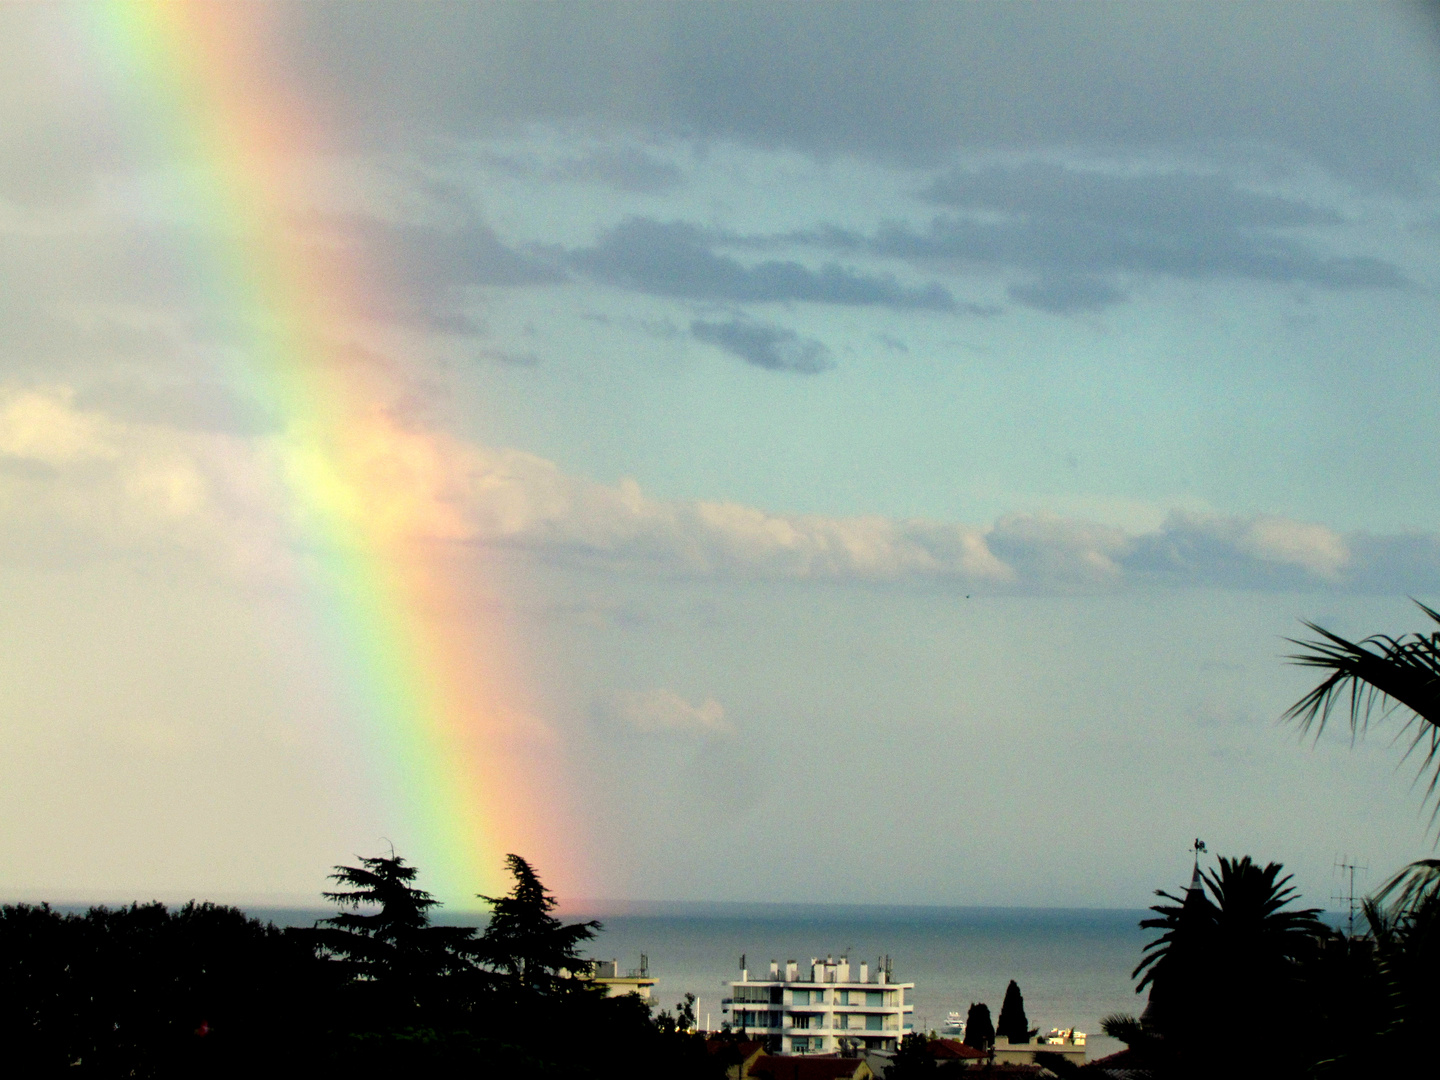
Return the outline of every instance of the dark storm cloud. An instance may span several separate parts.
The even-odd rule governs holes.
[[[800,336],[791,329],[734,319],[724,322],[693,321],[690,332],[696,339],[716,346],[748,363],[765,369],[808,374],[818,373],[834,366],[828,350],[821,342]]]
[[[714,250],[712,240],[701,228],[685,223],[664,223],[645,218],[630,218],[603,234],[596,246],[571,252],[567,260],[572,267],[605,284],[660,296],[731,302],[770,302],[803,301],[824,304],[955,311],[961,307],[947,289],[934,283],[921,287],[907,287],[889,274],[864,274],[831,262],[815,270],[795,261],[766,260],[750,266]]]
[[[283,46],[294,69],[362,136],[470,134],[512,123],[602,123],[701,139],[718,137],[818,153],[845,152],[910,164],[938,165],[959,149],[1078,146],[1136,149],[1183,146],[1257,156],[1300,156],[1352,177],[1397,184],[1429,183],[1440,145],[1440,103],[1433,7],[1401,4],[1262,5],[1234,3],[1041,5],[980,0],[965,4],[855,3],[815,6],[772,3],[641,3],[295,5]]]

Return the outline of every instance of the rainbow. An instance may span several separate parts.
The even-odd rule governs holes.
[[[203,297],[241,335],[233,375],[282,422],[275,463],[290,504],[284,510],[299,539],[316,625],[346,691],[345,709],[402,827],[402,853],[421,866],[425,885],[451,903],[496,890],[503,852],[534,838],[535,822],[525,820],[536,797],[485,745],[506,692],[503,673],[482,670],[496,650],[454,606],[443,559],[416,541],[411,516],[421,512],[385,473],[384,462],[438,453],[435,442],[393,420],[362,365],[347,361],[347,331],[363,324],[383,298],[351,254],[300,236],[277,194],[286,190],[285,163],[322,145],[303,109],[263,78],[264,8],[259,5],[112,0],[80,8],[85,30],[132,109],[135,133],[182,167],[184,179],[172,196],[183,213],[201,224],[193,274]]]

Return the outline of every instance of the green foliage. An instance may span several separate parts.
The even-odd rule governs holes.
[[[1007,987],[995,1031],[997,1037],[1004,1036],[1013,1044],[1029,1042],[1036,1032],[1028,1027],[1028,1020],[1025,1013],[1023,997],[1017,983],[1011,979]]]

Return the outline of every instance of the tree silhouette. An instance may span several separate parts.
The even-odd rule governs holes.
[[[938,1064],[934,1056],[930,1051],[927,1037],[919,1032],[912,1031],[905,1034],[901,1039],[893,1060],[885,1074],[888,1080],[925,1080],[938,1074]]]
[[[579,974],[588,972],[589,962],[576,951],[580,944],[592,938],[602,925],[595,921],[565,925],[552,915],[557,903],[545,890],[534,868],[520,855],[509,854],[505,862],[515,882],[509,894],[499,897],[479,896],[491,909],[490,920],[475,946],[474,954],[492,969],[503,972],[512,989],[522,994],[553,994],[585,987],[585,980],[565,977],[562,973]]]
[[[1235,1057],[1235,1076],[1246,1076],[1284,1067],[1283,1057],[1299,1052],[1292,1044],[1275,1037],[1277,1031],[1297,1029],[1306,1007],[1303,985],[1304,965],[1317,954],[1317,941],[1329,932],[1316,918],[1319,909],[1289,909],[1297,894],[1278,862],[1261,867],[1246,856],[1238,859],[1220,858],[1217,872],[1201,874],[1198,867],[1184,898],[1157,891],[1169,904],[1151,907],[1159,917],[1143,920],[1141,926],[1163,932],[1146,946],[1146,954],[1133,973],[1139,980],[1137,991],[1150,987],[1150,999],[1135,1035],[1148,1034],[1150,1051],[1184,1073],[1184,1040],[1196,1030],[1222,1032]]]
[[[141,1077],[255,1075],[262,1060],[279,1056],[300,1063],[331,988],[307,944],[294,935],[260,923],[235,909],[191,902],[174,912],[157,903],[92,908],[83,915],[58,913],[46,905],[0,907],[0,1034],[10,1066],[28,1076]]]
[[[1028,1020],[1025,1013],[1023,996],[1016,982],[1012,979],[1007,987],[995,1031],[997,1037],[1004,1036],[1013,1044],[1029,1042],[1036,1032],[1028,1027]]]
[[[323,897],[347,909],[328,919],[313,933],[321,949],[344,968],[350,979],[383,999],[386,1008],[419,1004],[421,1000],[445,995],[441,983],[456,983],[470,974],[467,951],[475,932],[473,928],[432,926],[429,912],[440,904],[427,892],[414,885],[418,870],[393,853],[388,857],[360,858],[360,866],[336,866],[329,879],[351,888],[324,892]]]
[[[967,1014],[964,1039],[964,1043],[982,1051],[988,1050],[993,1046],[996,1033],[987,1003],[971,1003]]]

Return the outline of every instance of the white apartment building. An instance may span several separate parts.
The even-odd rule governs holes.
[[[902,1036],[911,1028],[913,983],[892,982],[887,959],[877,965],[873,977],[867,962],[853,969],[847,957],[839,958],[812,959],[804,972],[794,960],[785,963],[783,974],[777,961],[770,962],[769,977],[752,979],[743,965],[740,979],[730,982],[731,997],[722,1000],[722,1010],[730,1013],[732,1028],[765,1040],[773,1053],[831,1053],[848,1047],[871,1050],[896,1050]]]

